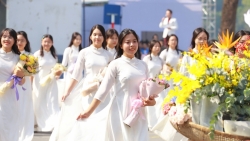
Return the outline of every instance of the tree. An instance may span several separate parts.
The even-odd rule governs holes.
[[[220,30],[221,32],[225,32],[228,28],[229,32],[234,32],[235,30],[236,17],[238,2],[240,0],[224,0],[223,3],[222,15],[221,19],[221,23]]]

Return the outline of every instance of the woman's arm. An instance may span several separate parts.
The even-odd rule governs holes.
[[[164,21],[168,19],[166,18],[162,18],[162,20],[159,24],[159,27],[162,28],[168,28],[169,26],[167,22]]]
[[[87,110],[86,110],[80,114],[77,118],[77,120],[89,117],[101,102],[105,100],[107,95],[108,95],[111,88],[115,82],[116,77],[117,73],[116,68],[116,64],[113,60],[109,65],[108,67],[105,75],[100,86],[97,91],[93,100]]]
[[[62,102],[65,101],[65,100],[69,95],[75,86],[78,82],[78,81],[72,78],[71,78],[70,82],[66,87],[64,94],[62,98]]]
[[[71,47],[70,49],[69,47],[65,49],[63,55],[62,65],[66,67],[68,66],[69,58],[69,53],[71,49]]]
[[[70,82],[68,86],[66,86],[66,89],[62,98],[62,101],[66,101],[65,100],[69,95],[77,83],[82,79],[81,76],[84,69],[85,63],[84,54],[83,50],[81,50],[78,56],[77,61],[74,68],[72,75],[72,80],[71,78]]]
[[[85,118],[88,118],[98,106],[101,102],[101,101],[95,98],[94,98],[87,110],[81,113],[77,118],[77,120]]]

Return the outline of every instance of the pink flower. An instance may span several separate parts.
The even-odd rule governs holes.
[[[182,124],[187,121],[191,118],[191,114],[189,110],[188,111],[186,114],[184,111],[185,109],[183,105],[179,105],[175,106],[171,107],[171,108],[168,115],[169,115],[171,122],[179,124]]]
[[[168,114],[168,113],[172,106],[175,106],[175,103],[171,101],[171,102],[166,103],[163,108],[163,113],[164,115]]]
[[[175,116],[177,112],[177,107],[175,106],[173,106],[169,111],[168,115],[171,116]]]

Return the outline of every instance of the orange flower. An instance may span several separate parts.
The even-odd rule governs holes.
[[[204,44],[198,44],[197,49],[199,53],[206,56],[207,57],[212,57],[212,54],[210,50],[211,50],[212,46],[213,45],[210,46],[209,47],[207,43],[202,43]]]
[[[220,35],[218,36],[219,42],[216,42],[214,43],[218,48],[223,49],[228,49],[234,46],[240,39],[240,37],[236,40],[233,42],[233,31],[230,36],[229,33],[229,32],[228,29],[225,35],[223,32],[221,37]]]

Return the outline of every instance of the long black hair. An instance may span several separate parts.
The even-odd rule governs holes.
[[[91,39],[90,38],[93,33],[94,30],[96,29],[100,30],[101,33],[104,39],[102,45],[103,48],[106,49],[106,45],[107,45],[106,41],[105,30],[103,26],[98,24],[96,25],[94,25],[91,29],[89,36],[89,45],[91,45],[93,43]]]
[[[118,38],[119,36],[118,32],[114,29],[108,29],[105,34],[106,38],[106,39],[111,38],[112,38],[113,35],[117,35]],[[114,47],[117,48],[117,45]],[[106,46],[105,47],[106,49]]]
[[[157,40],[151,40],[150,44],[149,45],[149,50],[150,60],[152,60],[152,55],[151,57],[152,50],[155,44],[157,43],[161,46],[160,42]]]
[[[172,37],[172,36],[176,38],[177,42],[176,48],[175,49],[178,55],[179,55],[178,40],[179,42],[177,35],[176,34],[172,34],[170,35],[169,35],[168,39],[170,39],[170,37]],[[169,44],[167,47],[167,52],[169,49]],[[169,42],[169,40],[167,41]]]
[[[195,40],[200,33],[203,32],[207,35],[207,40],[209,40],[209,33],[206,31],[207,30],[201,27],[198,27],[200,28],[196,28],[193,32],[193,35],[191,41],[191,48],[194,49],[195,47]]]
[[[29,42],[27,34],[25,31],[19,31],[18,30],[17,35],[21,35],[25,38],[26,42],[26,44],[24,48],[25,51],[30,52],[31,52],[30,42]]]
[[[14,39],[14,44],[13,44],[11,49],[12,51],[13,52],[18,55],[20,55],[20,52],[17,45],[17,34],[15,30],[11,28],[6,28],[2,30],[0,35],[0,39],[1,39],[4,33],[7,32],[11,35],[10,36]],[[2,48],[2,45],[0,41],[0,48]]]
[[[80,33],[76,32],[72,33],[72,35],[71,40],[68,47],[71,47],[72,46],[74,41],[77,37],[78,36],[80,36],[82,40],[82,37]],[[82,44],[80,44],[79,47],[79,53],[82,48]]]
[[[121,57],[123,54],[123,49],[121,48],[122,44],[122,43],[124,39],[127,35],[132,34],[134,35],[137,41],[137,43],[139,43],[139,39],[138,36],[134,30],[130,29],[124,29],[120,34],[118,40],[118,47],[116,48],[117,56],[116,54],[116,59]],[[141,59],[141,54],[139,49],[138,48],[136,54],[135,52],[135,57],[139,59]]]
[[[56,59],[57,58],[56,51],[53,45],[52,45],[50,49],[52,56]],[[49,38],[52,42],[53,44],[53,39],[52,35],[48,34],[45,34],[42,39]],[[42,56],[43,58],[44,54],[43,47],[41,44],[40,52],[40,56]]]

